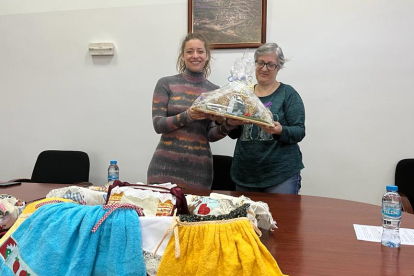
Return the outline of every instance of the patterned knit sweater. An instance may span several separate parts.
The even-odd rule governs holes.
[[[171,182],[178,185],[211,189],[213,174],[212,155],[209,142],[214,142],[223,138],[229,133],[230,127],[226,123],[219,126],[213,121],[207,119],[203,120],[191,120],[187,113],[187,109],[190,108],[195,99],[202,93],[218,89],[218,86],[213,84],[205,78],[203,72],[192,72],[187,70],[181,74],[173,76],[161,78],[156,85],[153,97],[152,115],[154,128],[157,133],[162,135],[148,168],[147,177],[147,183],[152,184]]]

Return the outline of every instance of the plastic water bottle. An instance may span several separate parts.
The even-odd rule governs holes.
[[[119,180],[119,168],[117,164],[117,161],[110,161],[110,166],[108,168],[108,185],[111,185],[115,180]]]
[[[386,192],[382,198],[382,219],[383,231],[381,241],[382,245],[389,247],[400,247],[400,243],[401,244],[399,231],[401,220],[401,197],[397,192],[399,187],[391,185],[386,186]]]

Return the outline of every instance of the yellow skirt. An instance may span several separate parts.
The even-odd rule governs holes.
[[[181,276],[185,275],[206,276],[214,275],[227,276],[239,276],[243,275],[247,276],[256,275],[261,276],[284,275],[273,257],[257,236],[250,221],[246,218],[238,218],[229,220],[217,221],[195,222],[178,222],[178,237],[172,236],[162,257],[158,270],[157,276]]]

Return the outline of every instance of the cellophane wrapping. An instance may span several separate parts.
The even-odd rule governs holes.
[[[193,109],[199,111],[228,118],[245,121],[257,124],[273,126],[273,116],[269,109],[266,107],[254,93],[252,77],[255,67],[254,60],[247,57],[245,53],[242,58],[237,58],[231,70],[231,75],[228,79],[228,84],[218,89],[201,94],[194,102],[192,106]]]

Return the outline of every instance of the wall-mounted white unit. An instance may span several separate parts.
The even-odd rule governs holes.
[[[90,43],[89,46],[89,51],[92,56],[97,55],[114,55],[114,50],[115,46],[114,43]]]

